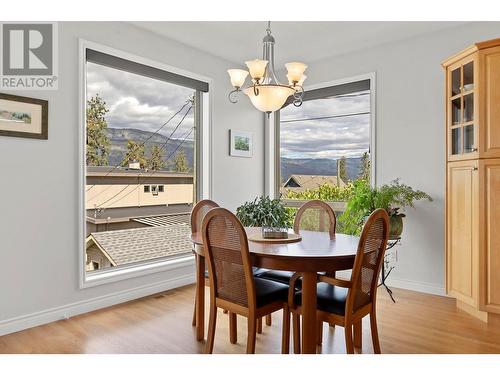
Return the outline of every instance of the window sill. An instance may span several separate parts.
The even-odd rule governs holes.
[[[190,253],[184,256],[160,261],[157,261],[122,267],[115,269],[100,271],[98,271],[89,275],[84,274],[84,279],[81,281],[80,288],[83,289],[115,282],[156,273],[194,266],[194,256]]]

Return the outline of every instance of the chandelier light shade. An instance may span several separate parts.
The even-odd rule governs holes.
[[[232,86],[236,88],[240,88],[244,85],[247,75],[248,77],[249,72],[245,70],[239,69],[230,69],[227,71],[230,77]]]
[[[291,63],[284,64],[286,68],[288,73],[287,76],[290,81],[297,83],[301,80],[304,74],[304,72],[307,67],[307,65],[299,62],[291,62]]]
[[[261,85],[258,89],[258,95],[255,95],[253,87],[248,87],[243,91],[250,99],[253,105],[259,110],[263,112],[269,113],[275,111],[279,109],[284,105],[286,101],[289,96],[294,94],[295,90],[288,86]]]
[[[302,85],[304,81],[307,77],[304,73],[296,85],[302,87]],[[291,75],[287,74],[287,78],[290,86],[293,86],[293,81],[290,76]]]
[[[266,71],[266,67],[269,61],[265,60],[256,59],[249,61],[245,62],[250,72],[251,77],[255,80],[258,81],[264,77]]]
[[[236,96],[241,92],[247,95],[255,107],[262,112],[270,113],[281,109],[287,102],[291,102],[297,107],[302,104],[304,91],[302,85],[307,76],[304,73],[307,68],[306,64],[299,62],[291,62],[286,64],[288,84],[282,84],[277,79],[274,70],[274,49],[275,39],[271,34],[270,23],[268,21],[267,34],[263,39],[263,59],[250,60],[245,62],[248,70],[236,69],[229,69],[228,73],[231,79],[231,83],[234,88],[228,95],[229,100],[232,104],[237,102]],[[253,81],[248,86],[244,87],[245,81],[249,73]],[[291,97],[293,97],[292,101],[287,100]]]

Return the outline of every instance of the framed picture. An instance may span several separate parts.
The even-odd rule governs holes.
[[[252,133],[242,131],[230,130],[230,156],[247,157],[252,157],[253,151]]]
[[[48,139],[48,101],[37,99],[0,93],[0,136],[6,136],[30,138],[43,139]]]

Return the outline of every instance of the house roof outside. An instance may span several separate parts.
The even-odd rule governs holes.
[[[117,266],[148,260],[164,257],[170,257],[190,253],[192,249],[192,244],[190,238],[191,232],[190,225],[184,221],[179,223],[166,225],[141,228],[91,233],[87,241],[87,249],[91,246],[93,242],[110,260],[113,264]]]
[[[135,219],[150,217],[155,217],[169,215],[189,215],[192,209],[192,204],[173,204],[171,205],[162,205],[135,207],[122,207],[108,208],[101,210],[87,209],[86,212],[87,221],[94,223],[106,223],[108,220],[114,222],[129,221]]]
[[[183,178],[190,178],[194,177],[192,173],[186,173],[167,171],[160,170],[158,171],[152,171],[144,169],[135,169],[124,167],[102,166],[87,166],[86,173],[87,177],[155,177]]]
[[[337,176],[313,175],[300,175],[292,174],[288,179],[283,185],[283,188],[288,191],[292,191],[299,192],[311,189],[315,189],[319,187],[324,184],[329,184],[335,186],[340,186],[342,187],[346,185],[342,179]]]

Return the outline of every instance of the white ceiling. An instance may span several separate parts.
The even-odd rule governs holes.
[[[464,22],[335,22],[287,22],[272,22],[271,29],[276,39],[275,56],[276,68],[279,69],[285,62],[294,61],[302,61],[306,63],[329,57],[346,53],[416,36],[422,34],[457,26]],[[267,22],[263,21],[241,22],[217,22],[213,21],[193,22],[132,22],[137,26],[222,58],[242,66],[246,60],[262,57],[262,38],[265,34]]]

